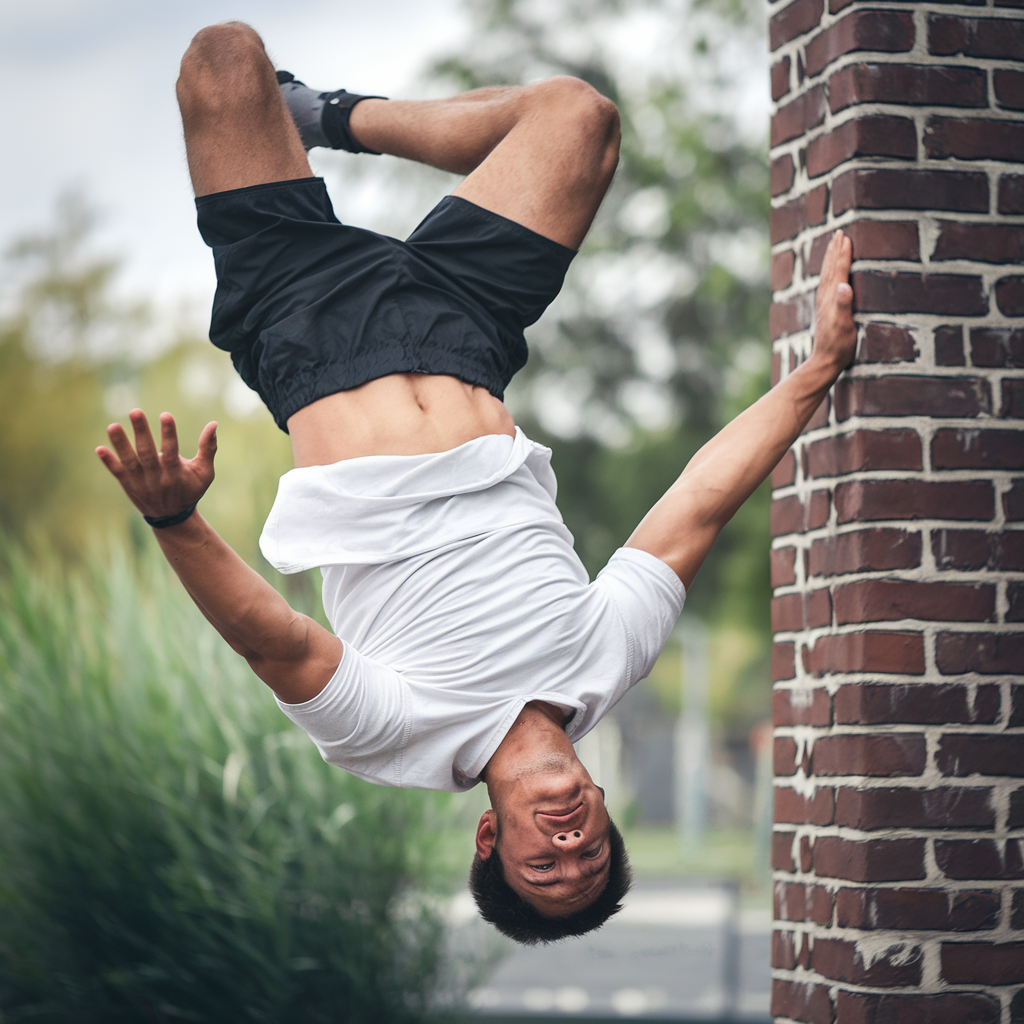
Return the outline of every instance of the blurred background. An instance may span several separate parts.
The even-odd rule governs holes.
[[[203,505],[213,526],[306,612],[320,616],[318,574],[280,578],[262,562],[256,540],[290,456],[287,439],[205,336],[214,269],[196,228],[173,91],[178,59],[195,30],[212,21],[242,18],[262,32],[273,60],[314,87],[415,98],[569,72],[617,101],[624,121],[622,159],[613,187],[558,299],[530,333],[531,359],[507,395],[517,422],[553,450],[561,508],[587,569],[594,575],[705,439],[768,388],[767,63],[762,10],[755,0],[385,0],[373,4],[186,0],[164,6],[115,0],[40,0],[0,8],[0,45],[10,86],[0,117],[8,158],[0,164],[3,273],[0,288],[0,987],[0,1020],[415,1020],[465,1005],[492,1016],[737,1017],[767,1013],[768,838],[771,814],[767,489],[756,493],[723,534],[688,595],[685,617],[654,671],[580,746],[580,754],[608,793],[641,883],[605,948],[580,940],[549,982],[535,980],[558,958],[526,959],[472,924],[462,893],[473,823],[486,803],[482,788],[460,797],[375,790],[324,766],[245,667],[217,641],[160,563],[147,530],[92,454],[108,423],[135,407],[176,413],[185,450],[210,418],[221,422],[217,481]],[[341,220],[406,236],[457,178],[389,158],[313,152]]]

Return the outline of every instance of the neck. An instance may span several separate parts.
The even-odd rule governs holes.
[[[560,760],[566,769],[584,771],[564,730],[565,712],[560,708],[542,701],[532,701],[525,706],[485,767],[481,776],[486,785],[493,805],[496,798],[500,800],[500,793],[512,786],[526,774],[532,774],[542,767]]]

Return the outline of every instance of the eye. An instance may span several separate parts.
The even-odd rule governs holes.
[[[554,866],[554,862],[550,862],[540,865],[530,865],[530,869],[540,872],[546,872],[551,870]]]
[[[595,859],[600,855],[603,850],[603,842],[596,847],[582,854],[582,857],[586,859]]]

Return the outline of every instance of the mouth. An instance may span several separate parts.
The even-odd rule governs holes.
[[[571,819],[575,818],[583,807],[583,803],[581,802],[570,808],[566,809],[558,809],[551,811],[538,811],[537,814],[541,817],[554,824],[567,824]]]

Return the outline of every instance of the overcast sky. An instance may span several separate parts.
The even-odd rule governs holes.
[[[228,4],[222,0],[34,0],[0,4],[0,55],[8,88],[0,112],[0,130],[5,158],[0,164],[0,242],[5,248],[17,234],[52,222],[54,200],[63,188],[79,187],[103,215],[101,246],[125,257],[124,290],[149,296],[162,306],[188,295],[199,312],[213,294],[212,261],[197,232],[174,94],[178,62],[192,35],[205,24],[231,19],[247,20],[261,32],[275,61],[315,87],[404,96],[427,59],[465,36],[465,23],[456,0],[335,0],[331,2],[248,0]]]

